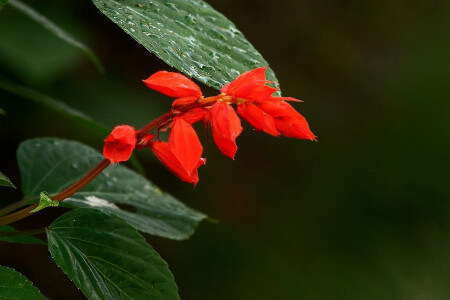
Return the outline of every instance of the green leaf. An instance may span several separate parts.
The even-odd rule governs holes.
[[[31,7],[18,0],[9,0],[9,4],[41,25],[46,29],[59,38],[70,45],[81,50],[94,64],[97,68],[100,73],[104,73],[104,69],[101,63],[92,50],[79,41],[43,15],[36,11]]]
[[[32,213],[37,212],[47,207],[55,207],[59,206],[59,202],[51,199],[47,192],[41,192],[40,194],[40,198],[39,205],[34,209],[29,212]]]
[[[1,172],[0,173],[0,186],[4,186],[16,188],[13,184],[10,179]]]
[[[94,209],[80,208],[69,212],[60,217],[49,226],[47,233],[49,250],[56,263],[85,295],[88,299],[179,299],[175,282],[166,262],[160,257],[137,231],[118,217],[104,213]]]
[[[205,218],[205,215],[189,208],[169,195],[162,192],[145,178],[123,166],[114,165],[109,167],[100,175],[83,189],[60,204],[81,207],[90,207],[110,212],[122,218],[137,229],[144,232],[173,239],[185,239],[191,235],[200,221]],[[22,187],[25,197],[33,197],[38,195],[40,191],[45,190],[51,194],[55,194],[63,190],[72,184],[98,163],[103,157],[100,153],[89,147],[77,142],[52,138],[44,138],[24,141],[18,149],[18,160],[22,178]]]
[[[40,299],[45,300],[45,298],[33,284],[23,275],[13,269],[8,267],[0,266],[0,299],[14,299],[21,300],[25,299],[29,300],[33,300]]]
[[[200,0],[173,0],[169,1],[163,0],[92,0],[98,9],[148,50],[163,60],[168,64],[206,84],[217,89],[236,78],[240,74],[260,66],[269,66],[266,61],[235,26],[232,22],[205,2]],[[273,72],[270,68],[267,72],[269,80],[277,81]]]
[[[5,109],[4,111],[1,107],[0,110],[0,115],[6,115]]]
[[[12,227],[8,225],[2,225],[4,226],[0,226],[0,241],[8,242],[12,243],[29,244],[39,244],[43,245],[47,244],[43,241],[39,239],[29,235],[18,235],[2,236],[1,232],[2,233],[7,233],[11,232],[18,233],[20,232],[16,230]]]

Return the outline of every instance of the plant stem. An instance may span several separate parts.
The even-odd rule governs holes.
[[[150,122],[139,130],[137,132],[137,137],[136,135],[137,140],[141,139],[144,136],[151,131],[157,128],[162,124],[163,124],[171,119],[174,115],[172,110],[171,110]]]
[[[109,160],[105,158],[101,161],[92,169],[85,175],[80,179],[72,185],[63,191],[51,197],[52,200],[56,200],[60,202],[69,197],[84,187],[89,183],[96,177],[111,164]]]

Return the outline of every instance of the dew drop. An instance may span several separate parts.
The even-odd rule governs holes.
[[[185,18],[188,22],[188,23],[192,25],[196,24],[197,20],[194,16],[190,15],[186,15]]]

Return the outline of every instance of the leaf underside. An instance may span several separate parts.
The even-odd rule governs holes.
[[[179,299],[176,284],[166,262],[161,258],[135,229],[116,216],[104,213],[94,209],[80,208],[66,213],[51,224],[47,230],[49,250],[56,263],[85,295],[88,299]]]
[[[219,89],[242,73],[261,66],[269,66],[261,55],[248,41],[232,22],[203,1],[197,0],[92,0],[98,9],[148,50],[171,66],[209,86]],[[277,82],[276,78],[272,70],[267,70],[268,79]]]
[[[116,165],[108,167],[105,171],[79,192],[62,202],[62,205],[77,207],[90,207],[109,212],[120,217],[140,231],[164,237],[178,240],[188,238],[194,231],[199,222],[206,216],[188,207],[171,196],[162,192],[144,177],[125,167]],[[103,157],[99,152],[87,146],[77,142],[53,138],[44,138],[24,141],[18,149],[18,160],[22,178],[22,189],[25,197],[37,197],[41,191],[47,191],[50,195],[55,194],[63,190],[80,178],[100,161]]]

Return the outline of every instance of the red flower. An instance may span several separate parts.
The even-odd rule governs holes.
[[[212,129],[213,137],[218,147],[222,152],[225,155],[233,159],[237,150],[237,147],[235,141],[236,139],[242,131],[240,120],[232,106],[222,101],[217,101],[212,107],[210,111],[210,120]]]
[[[257,68],[239,76],[236,80],[224,86],[220,91],[228,96],[233,97],[233,101],[238,104],[238,113],[252,125],[255,129],[264,131],[277,137],[280,133],[286,136],[297,138],[315,140],[315,136],[311,131],[305,118],[301,115],[291,106],[286,101],[301,101],[291,97],[280,97],[272,95],[279,89],[267,85],[269,82],[264,75],[267,68]]]
[[[136,132],[134,127],[127,125],[119,125],[121,126],[116,126],[104,141],[103,154],[105,158],[109,159],[111,163],[117,163],[121,162],[126,161],[130,158],[133,151],[136,145]]]
[[[190,124],[180,117],[175,117],[174,120],[168,142],[163,142],[155,141],[150,146],[153,152],[166,167],[184,181],[195,184],[199,181],[197,169],[207,161],[201,157],[203,149],[195,131]]]
[[[303,116],[294,109],[291,105],[284,101],[274,102],[268,102],[270,101],[259,104],[259,106],[264,112],[273,117],[277,130],[282,134],[288,137],[303,139],[315,140],[316,136],[312,133],[306,120]]]
[[[185,76],[179,73],[163,71],[159,71],[143,81],[149,88],[156,90],[168,96],[176,98],[189,97],[195,97],[195,99],[199,99],[202,95],[200,88],[191,80]]]

